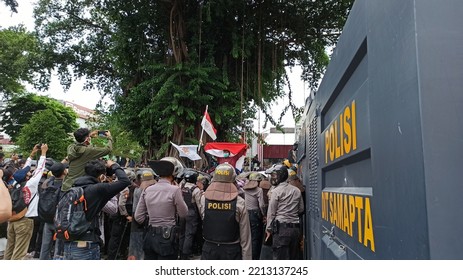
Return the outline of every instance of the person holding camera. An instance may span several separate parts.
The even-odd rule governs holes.
[[[98,215],[105,205],[109,201],[116,195],[130,185],[131,183],[124,170],[116,163],[110,160],[105,161],[97,160],[91,160],[84,167],[85,176],[77,178],[74,183],[74,187],[82,187],[84,191],[84,196],[86,200],[87,209],[85,213],[87,221],[91,222],[89,229],[80,236],[76,237],[74,241],[64,241],[64,260],[100,260],[100,245],[101,241],[100,237],[101,233],[99,228]],[[114,174],[118,179],[109,183],[106,179]]]
[[[48,148],[48,144],[36,144],[31,152],[30,156],[27,160],[24,168],[15,171],[6,181],[8,188],[12,189],[10,192],[12,199],[16,196],[12,194],[17,190],[23,194],[18,196],[18,200],[13,200],[12,217],[9,219],[7,237],[7,243],[4,256],[4,260],[20,260],[25,257],[33,234],[34,223],[33,218],[38,216],[38,202],[39,198],[37,194],[39,182],[42,177],[43,171],[45,167],[46,155]],[[36,154],[40,149],[41,153],[36,169],[31,175],[31,163]]]
[[[88,161],[94,160],[107,155],[112,152],[112,138],[109,131],[97,131],[99,130],[91,131],[86,128],[79,128],[74,133],[74,135],[76,142],[68,146],[67,151],[67,158],[69,162],[69,171],[63,182],[62,191],[68,191],[72,186],[75,180],[85,174],[84,168]],[[107,141],[107,146],[103,147],[95,147],[91,145],[91,139],[99,136],[100,137],[106,137]]]

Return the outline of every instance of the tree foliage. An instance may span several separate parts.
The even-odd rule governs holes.
[[[62,122],[57,117],[55,111],[49,109],[48,109],[34,113],[29,122],[20,129],[18,139],[16,143],[20,148],[21,151],[26,152],[30,151],[35,144],[40,144],[44,143],[48,144],[49,149],[46,156],[59,160],[63,159],[66,155],[67,151],[67,146],[72,143],[72,138],[67,133]]]
[[[58,68],[62,83],[68,86],[74,76],[87,78],[89,88],[98,88],[102,93],[112,95],[115,104],[111,109],[122,116],[120,125],[131,131],[140,142],[153,151],[163,152],[167,150],[169,140],[180,144],[197,141],[200,133],[200,121],[206,105],[219,133],[219,140],[229,140],[239,134],[244,119],[253,116],[259,106],[269,118],[269,103],[285,94],[283,85],[288,84],[285,69],[300,63],[303,69],[303,77],[311,88],[315,88],[329,60],[324,50],[335,43],[354,0],[294,1],[268,0],[236,1],[224,0],[207,1],[171,0],[154,1],[144,0],[104,0],[88,1],[40,0],[35,12],[37,31],[42,42],[52,52],[48,54]],[[303,104],[295,104],[291,102],[287,108],[297,117]]]
[[[125,130],[122,126],[118,125],[118,119],[104,112],[97,111],[93,118],[90,119],[86,122],[92,130],[110,130],[113,140],[113,149],[111,155],[125,158],[129,158],[133,159],[137,161],[143,157],[143,148],[140,144],[140,141],[137,140],[130,131]],[[103,145],[106,140],[105,138],[98,138],[91,141],[98,145]]]
[[[53,99],[45,96],[41,96],[29,93],[19,94],[13,96],[6,102],[6,106],[0,110],[0,114],[2,117],[0,120],[0,131],[4,132],[10,136],[13,142],[19,139],[21,128],[27,124],[36,113],[45,110],[50,110],[65,133],[73,133],[77,127],[76,119],[77,115],[72,109]],[[39,135],[43,132],[39,128],[35,133]],[[52,126],[56,123],[50,122],[47,126]]]
[[[3,0],[3,1],[7,7],[8,6],[11,10],[11,11],[17,13],[18,2],[15,0]]]
[[[24,81],[33,84],[40,88],[47,87],[49,80],[49,72],[47,69],[44,56],[38,41],[34,34],[28,31],[22,26],[18,26],[5,29],[0,29],[0,94],[3,94],[4,98],[8,98],[12,93],[24,92]]]

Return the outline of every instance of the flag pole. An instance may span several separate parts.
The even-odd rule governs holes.
[[[197,150],[199,153],[202,144],[202,140],[204,131],[204,127],[205,126],[201,125],[202,129],[201,134],[199,141],[198,150]],[[203,119],[202,118],[201,123],[202,121],[203,120],[205,115],[208,109],[208,105],[206,105],[206,109],[204,114],[203,115]]]

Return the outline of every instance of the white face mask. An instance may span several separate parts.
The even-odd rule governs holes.
[[[100,182],[105,182],[107,179],[106,175],[102,174],[98,177],[98,178]]]

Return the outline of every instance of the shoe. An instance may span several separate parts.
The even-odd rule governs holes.
[[[35,255],[35,251],[33,251],[26,254],[27,257],[31,257],[31,258]]]

